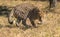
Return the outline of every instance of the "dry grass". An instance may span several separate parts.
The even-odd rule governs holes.
[[[10,26],[9,27],[7,26],[11,24],[8,23],[7,17],[3,16],[0,16],[0,37],[60,37],[60,3],[58,1],[57,6],[55,12],[47,12],[47,14],[45,14],[45,12],[46,9],[43,8],[47,7],[48,3],[49,2],[44,1],[46,2],[37,1],[39,2],[35,1],[9,1],[11,2],[5,1],[0,1],[0,5],[5,4],[3,5],[11,6],[15,6],[22,3],[27,3],[25,2],[31,3],[37,6],[41,11],[42,12],[44,13],[43,17],[44,16],[42,19],[43,19],[43,23],[38,25],[40,26],[37,28],[31,28],[24,31],[23,29],[17,28],[17,27],[13,25],[13,27],[11,29]],[[28,19],[27,22],[29,22]]]

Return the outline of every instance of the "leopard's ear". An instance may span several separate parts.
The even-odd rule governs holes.
[[[38,9],[37,7],[33,9],[35,12],[40,12],[39,7]]]
[[[36,11],[39,12],[40,12],[39,8],[36,8]]]

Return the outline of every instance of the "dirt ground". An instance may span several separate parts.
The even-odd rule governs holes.
[[[38,24],[36,23],[37,21],[34,22],[37,24],[38,28],[31,28],[24,30],[20,27],[21,28],[19,28],[14,25],[11,26],[8,22],[7,18],[8,20],[8,18],[4,16],[0,16],[0,37],[60,37],[60,2],[57,2],[57,6],[55,10],[55,11],[50,12],[48,11],[47,11],[46,7],[48,6],[48,2],[46,1],[0,1],[0,5],[14,6],[15,6],[22,3],[31,3],[38,7],[40,10],[40,12],[43,12],[43,18],[42,16],[43,23],[42,24]],[[27,20],[28,25],[29,24],[29,20]],[[22,25],[21,23],[20,25]]]

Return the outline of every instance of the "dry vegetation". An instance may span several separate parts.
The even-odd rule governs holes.
[[[37,24],[38,26],[38,28],[30,28],[26,30],[24,30],[15,26],[16,25],[10,26],[10,24],[8,22],[7,17],[3,16],[0,16],[0,37],[60,37],[60,2],[57,3],[57,6],[55,12],[54,11],[50,12],[47,12],[47,15],[46,12],[47,9],[44,9],[48,6],[48,2],[44,1],[45,2],[37,1],[8,1],[10,2],[6,1],[0,1],[0,5],[14,6],[15,6],[22,3],[27,3],[25,2],[30,3],[31,3],[37,6],[41,11],[42,12],[45,14],[43,16],[45,17],[42,17],[43,23],[41,24]],[[29,22],[29,20],[26,21]]]

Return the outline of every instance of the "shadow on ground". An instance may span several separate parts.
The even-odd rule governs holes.
[[[28,29],[32,29],[34,27],[29,27],[29,28],[21,26],[19,27],[11,25],[6,25],[4,26],[0,24],[0,29],[3,28],[11,28],[9,29],[14,28],[18,28],[24,30],[24,31]]]

